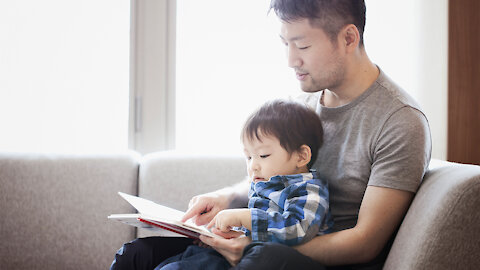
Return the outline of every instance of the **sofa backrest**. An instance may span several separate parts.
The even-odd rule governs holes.
[[[190,200],[193,196],[213,191],[239,182],[247,176],[246,165],[243,157],[239,156],[198,155],[185,153],[174,151],[166,151],[147,155],[143,157],[140,168],[139,177],[139,196],[162,204],[179,210],[186,211]],[[138,236],[141,237],[153,234],[139,228]]]
[[[151,234],[117,222],[110,221],[105,217],[114,213],[135,213],[134,209],[118,195],[118,191],[140,196],[180,210],[186,210],[190,199],[194,196],[234,184],[246,176],[245,162],[241,156],[194,155],[176,152],[159,152],[141,157],[135,153],[105,156],[80,156],[0,153],[0,255],[1,269],[108,269],[116,251],[124,243],[135,238]],[[469,269],[480,264],[477,257],[480,249],[480,173],[480,166],[465,165],[434,160],[398,232],[386,262],[384,269]]]
[[[398,232],[386,262],[384,269],[480,269],[480,264],[479,258],[480,250],[480,166],[467,165],[433,160],[427,173]]]
[[[137,190],[138,158],[135,154],[104,156],[79,156],[0,153],[0,268],[5,269],[108,269],[116,251],[123,243],[133,239],[135,235],[135,228],[107,220],[108,214],[133,212],[132,207],[118,196],[117,191],[135,194]]]

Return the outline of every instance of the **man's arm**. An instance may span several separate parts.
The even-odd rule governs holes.
[[[325,235],[319,236],[304,244],[294,247],[305,255],[314,259],[325,265],[342,265],[368,262],[375,258],[383,248],[402,220],[413,198],[414,194],[410,192],[381,187],[369,186],[366,190],[365,194],[360,210],[357,225],[353,228]],[[243,248],[251,242],[250,237],[243,237],[228,239],[220,239],[200,236],[201,240],[214,248],[224,256],[233,266],[239,261],[243,253]]]
[[[410,192],[380,187],[368,186],[365,193],[360,209],[357,224],[353,228],[325,235],[319,236],[308,242],[295,248],[304,254],[326,265],[340,265],[369,262],[378,255],[401,222],[412,200],[414,194]]]
[[[247,178],[233,186],[224,188],[216,191],[200,195],[193,197],[189,203],[189,208],[181,220],[184,222],[192,217],[197,225],[204,225],[210,222],[218,212],[227,208],[247,207],[248,199],[249,182]]]

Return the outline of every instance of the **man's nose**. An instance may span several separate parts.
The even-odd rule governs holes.
[[[290,68],[294,68],[301,67],[302,63],[302,61],[297,52],[293,46],[287,46],[287,53],[288,65]]]

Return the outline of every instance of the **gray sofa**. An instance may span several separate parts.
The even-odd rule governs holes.
[[[246,175],[244,161],[240,156],[191,155],[177,152],[160,152],[141,157],[134,152],[122,154],[86,156],[0,153],[0,269],[108,269],[116,251],[123,243],[148,233],[120,223],[107,220],[108,214],[135,212],[119,195],[117,191],[138,195],[184,211],[190,198],[194,195],[210,191],[236,182]],[[434,160],[400,228],[386,263],[385,269],[480,269],[480,166],[465,165]]]

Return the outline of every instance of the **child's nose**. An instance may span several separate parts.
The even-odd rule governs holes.
[[[252,160],[252,162],[251,167],[253,171],[258,171],[260,169],[260,165],[256,160]]]

